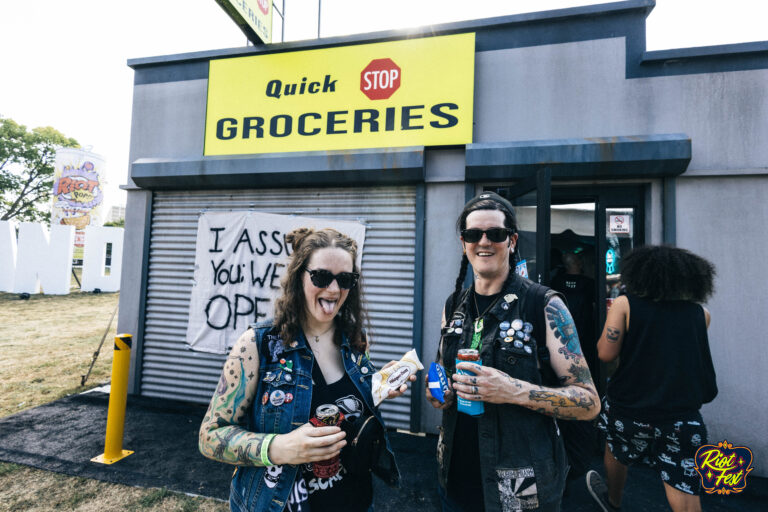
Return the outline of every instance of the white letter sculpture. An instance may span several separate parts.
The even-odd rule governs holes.
[[[85,242],[81,291],[92,291],[97,288],[105,292],[115,292],[120,290],[121,268],[124,228],[88,226],[85,230]],[[105,276],[105,256],[107,243],[112,243],[111,255],[110,276]]]
[[[17,245],[16,234],[13,225],[7,221],[0,221],[0,292],[12,292],[16,265]]]
[[[42,224],[34,223],[20,223],[18,242],[18,253],[13,292],[18,293],[40,293],[41,287],[44,294],[68,294],[70,290],[73,249],[75,231],[74,226],[56,225],[51,226],[50,235],[46,232]]]

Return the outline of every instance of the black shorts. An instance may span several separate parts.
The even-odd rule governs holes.
[[[700,476],[695,468],[695,454],[700,446],[707,443],[707,431],[700,414],[686,420],[652,423],[648,423],[621,416],[611,412],[609,403],[604,399],[603,408],[598,421],[598,428],[605,433],[608,446],[614,457],[624,465],[643,463],[657,469],[663,482],[682,492],[693,495],[700,495],[701,483]]]

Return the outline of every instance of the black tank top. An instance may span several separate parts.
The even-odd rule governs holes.
[[[702,404],[713,400],[717,393],[716,379],[708,342],[706,323],[703,308],[695,303],[683,301],[653,301],[628,295],[630,310],[629,327],[622,343],[618,368],[608,383],[607,394],[611,407],[616,413],[647,422],[685,419],[699,410]]]
[[[351,512],[368,510],[372,501],[372,486],[371,473],[359,474],[350,474],[342,467],[337,475],[328,479],[317,477],[313,474],[311,464],[304,464],[296,485],[302,484],[299,480],[303,478],[309,501],[309,508],[312,512],[335,511],[342,510]],[[313,418],[318,407],[325,404],[335,404],[345,416],[345,421],[352,422],[360,416],[369,414],[361,395],[346,372],[341,379],[331,384],[327,384],[315,360],[312,372],[313,386],[310,416]],[[307,510],[303,507],[295,510]]]

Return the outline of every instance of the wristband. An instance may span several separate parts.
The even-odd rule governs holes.
[[[261,447],[260,453],[261,461],[264,466],[270,466],[274,465],[268,456],[268,450],[271,443],[274,438],[277,434],[268,434],[262,442]]]

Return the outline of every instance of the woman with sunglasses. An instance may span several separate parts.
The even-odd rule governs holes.
[[[444,308],[438,362],[442,363],[452,380],[452,391],[442,404],[427,391],[427,398],[433,406],[443,410],[442,428],[438,444],[439,488],[443,511],[559,510],[567,469],[566,455],[556,419],[592,419],[599,413],[600,403],[589,371],[581,352],[573,320],[559,294],[514,274],[515,254],[518,238],[514,209],[507,200],[492,192],[483,192],[466,204],[457,222],[464,254],[454,293],[447,300]],[[482,402],[484,413],[472,416],[458,411],[456,396],[465,401]],[[467,356],[460,349],[476,349],[483,365],[456,360]],[[462,289],[467,270],[471,263],[475,279],[471,288]]]
[[[233,511],[321,511],[330,510],[367,511],[372,508],[372,471],[390,485],[398,483],[399,475],[380,414],[373,404],[370,379],[376,370],[367,356],[368,342],[363,327],[365,317],[356,268],[357,246],[355,241],[333,229],[314,230],[301,227],[285,236],[293,249],[282,283],[282,295],[275,301],[274,320],[254,325],[236,342],[224,366],[222,376],[200,430],[199,447],[205,457],[237,466],[231,485],[230,506]],[[400,396],[407,388],[404,383],[399,390],[390,392],[389,398]]]

